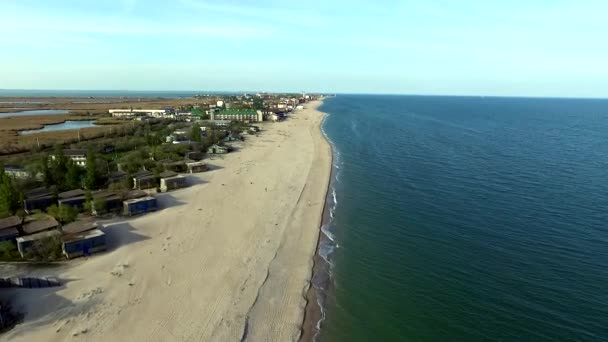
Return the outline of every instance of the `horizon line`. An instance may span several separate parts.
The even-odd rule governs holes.
[[[122,92],[163,93],[161,92],[174,93],[184,92],[193,93],[200,92],[202,95],[207,94],[230,93],[250,93],[287,94],[302,94],[341,95],[385,96],[408,96],[431,97],[464,97],[499,98],[519,98],[542,99],[581,99],[608,100],[608,96],[603,97],[583,96],[535,95],[493,95],[489,94],[461,95],[441,93],[431,94],[404,93],[388,92],[384,93],[364,92],[325,92],[311,91],[313,92],[303,91],[298,92],[292,91],[263,91],[257,90],[253,91],[239,90],[195,90],[191,89],[173,90],[151,90],[129,89],[77,89],[61,88],[55,89],[23,88],[0,88],[0,92],[9,91],[42,91],[55,92],[69,91],[78,92]],[[0,93],[0,97],[28,97],[26,96],[7,96]]]

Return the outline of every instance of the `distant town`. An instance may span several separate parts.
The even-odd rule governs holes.
[[[263,133],[261,122],[281,122],[321,96],[304,94],[261,94],[228,96],[204,95],[186,99],[140,99],[126,98],[104,99],[63,99],[59,98],[30,100],[29,104],[21,99],[3,102],[0,112],[0,121],[9,122],[6,141],[2,142],[0,185],[0,261],[30,260],[35,261],[55,261],[89,255],[106,249],[106,238],[99,220],[110,220],[114,217],[140,215],[161,209],[155,195],[190,186],[188,175],[208,171],[211,166],[209,160],[230,152],[242,141]],[[86,120],[94,123],[92,128],[43,131],[44,127]],[[37,115],[41,112],[57,110],[62,105],[67,114]],[[28,109],[19,108],[19,112],[11,112],[11,106],[30,107],[38,113],[27,116]],[[37,119],[45,123],[42,128],[34,126]],[[41,129],[26,135],[21,132]]]

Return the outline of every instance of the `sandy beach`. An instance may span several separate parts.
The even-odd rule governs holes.
[[[319,128],[325,114],[316,110],[321,102],[312,102],[282,123],[263,123],[260,137],[251,136],[233,153],[209,160],[212,171],[190,178],[195,185],[183,190],[159,196],[162,211],[140,217],[111,223],[104,229],[108,235],[109,251],[89,258],[72,261],[57,267],[38,270],[29,275],[54,275],[66,283],[62,288],[39,290],[11,290],[9,294],[15,298],[15,307],[26,312],[25,321],[0,339],[14,341],[241,341],[295,341],[300,336],[308,288],[331,169],[331,150]]]

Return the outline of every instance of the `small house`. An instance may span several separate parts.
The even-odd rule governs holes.
[[[140,190],[153,188],[156,187],[156,180],[152,172],[146,171],[141,171],[133,175],[134,190],[135,189]]]
[[[22,220],[19,216],[12,216],[11,217],[0,219],[0,242],[5,241],[10,241],[15,240],[19,233],[19,229],[21,228]]]
[[[107,248],[105,233],[98,229],[94,229],[78,233],[64,235],[62,239],[63,243],[63,254],[69,259],[82,256],[87,256],[91,254],[106,250]]]
[[[166,170],[176,172],[184,172],[188,169],[183,161],[178,161],[176,162],[167,162],[163,163],[163,167],[164,166]]]
[[[207,151],[208,154],[225,154],[229,152],[229,151],[228,147],[220,145],[215,144],[211,146],[210,146]]]
[[[160,181],[160,191],[165,192],[181,188],[187,187],[187,180],[185,177],[181,176],[176,176],[172,177],[166,178],[161,178]]]
[[[189,173],[197,173],[204,172],[208,171],[208,166],[205,162],[199,161],[187,161],[186,164],[188,172]]]
[[[185,158],[190,160],[199,161],[203,159],[204,157],[204,153],[200,152],[192,151],[186,153]]]
[[[14,166],[6,165],[4,169],[5,174],[12,177],[20,179],[26,179],[31,177],[31,173],[23,168],[22,168],[18,166]]]
[[[132,190],[123,195],[123,200],[137,199],[138,198],[147,197],[148,195],[149,194],[144,191],[140,190]]]
[[[24,201],[24,209],[27,213],[31,213],[36,210],[44,211],[50,206],[56,203],[55,199],[52,193],[48,189],[44,188],[37,188],[31,190],[26,193],[26,198]]]
[[[52,230],[48,231],[44,231],[34,234],[27,236],[20,237],[16,238],[18,251],[24,259],[26,255],[31,248],[33,244],[39,241],[50,240],[56,238],[60,238],[61,232],[57,230]]]
[[[85,191],[81,189],[76,189],[72,190],[64,192],[58,194],[58,197],[61,201],[61,199],[65,199],[77,197],[85,196]]]
[[[86,166],[87,151],[86,150],[78,149],[67,149],[62,151],[65,157],[71,159],[75,164],[79,166],[84,167]],[[55,154],[50,154],[49,156],[51,160],[55,160],[56,158]]]
[[[25,221],[22,226],[22,230],[25,235],[29,235],[34,234],[41,232],[55,230],[59,227],[59,223],[52,216],[46,216],[42,218],[27,217]]]
[[[109,184],[116,184],[122,182],[126,179],[127,175],[125,172],[119,171],[115,171],[117,172],[110,172],[108,175],[108,180]]]
[[[122,207],[123,197],[116,193],[111,191],[102,190],[93,194],[93,200],[91,204],[91,211],[92,215],[96,216],[101,215],[108,213],[115,212],[119,212]]]
[[[77,209],[77,210],[82,211],[86,202],[86,198],[83,194],[83,196],[67,198],[63,199],[59,199],[58,202],[59,207],[66,206],[70,206]]]
[[[145,197],[127,200],[123,202],[123,215],[130,216],[142,214],[155,211],[157,210],[157,202],[156,198],[149,196]]]

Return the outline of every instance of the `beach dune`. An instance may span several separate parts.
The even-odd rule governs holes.
[[[191,178],[196,185],[180,191],[159,195],[162,211],[133,219],[108,224],[106,228],[111,249],[107,253],[71,262],[58,268],[36,271],[56,276],[66,282],[63,288],[40,290],[10,290],[16,307],[26,311],[25,321],[0,339],[15,341],[63,341],[75,338],[92,341],[286,341],[299,339],[316,244],[331,170],[331,150],[319,128],[324,115],[317,109],[321,102],[313,102],[284,122],[264,125],[261,136],[248,138],[236,152],[209,161],[213,171]]]

